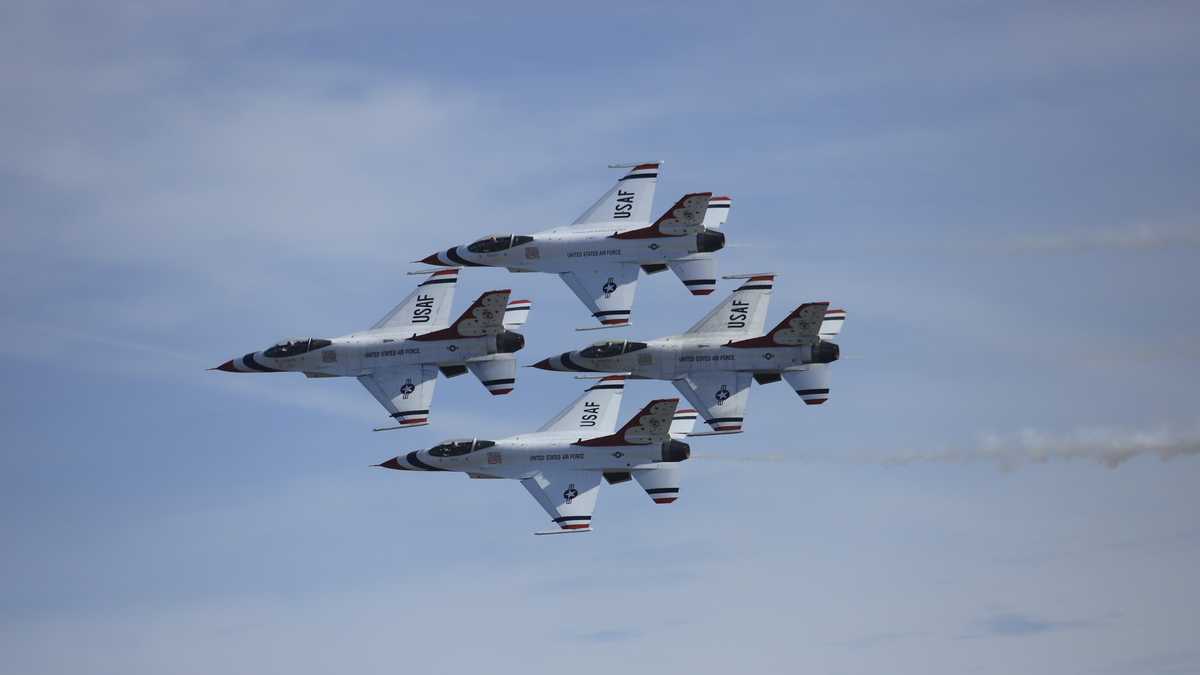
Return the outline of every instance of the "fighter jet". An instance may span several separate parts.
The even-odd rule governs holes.
[[[674,503],[680,491],[679,463],[691,456],[688,444],[678,439],[687,435],[697,418],[694,410],[677,410],[678,399],[653,400],[617,431],[616,424],[626,376],[604,376],[537,431],[489,441],[479,437],[447,440],[426,450],[417,450],[388,460],[376,466],[403,471],[454,471],[466,473],[472,479],[518,479],[559,528],[535,534],[553,534],[591,531],[590,524],[602,480],[614,485],[635,479],[656,504]]]
[[[731,201],[729,196],[713,197],[710,192],[686,194],[670,209],[651,224],[650,216],[660,163],[634,165],[613,187],[571,224],[529,234],[496,234],[430,255],[418,262],[440,266],[503,267],[515,272],[541,272],[558,274],[604,327],[628,326],[640,269],[652,274],[671,269],[693,295],[707,295],[716,289],[716,262],[713,254],[725,246],[725,236],[719,229],[729,216]]]
[[[450,378],[471,371],[492,395],[510,394],[515,385],[515,353],[524,346],[524,336],[511,330],[525,323],[532,304],[527,300],[509,301],[510,289],[484,292],[456,321],[448,322],[459,270],[453,269],[434,272],[400,303],[367,330],[329,339],[307,337],[286,339],[266,349],[227,361],[213,370],[246,373],[295,371],[312,378],[355,376],[399,425],[376,430],[404,428],[427,424],[438,372]]]
[[[643,342],[624,340],[604,341],[537,362],[534,367],[554,371],[613,372],[629,373],[636,378],[670,380],[699,412],[714,433],[740,433],[752,380],[762,384],[786,380],[807,405],[823,404],[829,396],[830,378],[829,364],[839,359],[839,346],[831,341],[840,331],[846,316],[845,309],[829,309],[827,302],[803,303],[771,330],[763,334],[774,274],[732,276],[746,280],[730,296],[684,334]]]

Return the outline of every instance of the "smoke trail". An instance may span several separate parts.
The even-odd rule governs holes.
[[[905,464],[931,462],[990,462],[1008,469],[1031,463],[1083,460],[1097,462],[1112,469],[1137,456],[1155,456],[1164,461],[1178,457],[1200,455],[1200,432],[1182,433],[1165,430],[1127,432],[1095,429],[1059,435],[1027,430],[1012,434],[990,434],[983,436],[978,444],[970,447],[931,449],[904,449],[890,450],[868,449],[818,453],[802,450],[796,452],[746,455],[695,453],[693,458],[707,460],[761,463],[819,461],[845,461],[881,464]]]
[[[1011,253],[1076,253],[1107,250],[1153,250],[1191,248],[1200,247],[1200,229],[1193,227],[1167,227],[1145,224],[1085,232],[1077,232],[1026,237],[1013,242],[1009,247]]]

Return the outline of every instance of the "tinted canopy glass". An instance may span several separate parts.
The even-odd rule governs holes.
[[[429,450],[430,455],[436,457],[447,457],[462,456],[481,449],[494,446],[495,442],[486,440],[474,439],[452,439],[440,443]]]
[[[646,348],[647,343],[628,341],[604,341],[595,343],[581,351],[580,355],[586,358],[609,358]]]
[[[533,241],[533,237],[525,235],[495,234],[478,240],[467,246],[467,250],[474,253],[488,253],[501,251]]]
[[[264,351],[264,355],[271,358],[284,358],[296,356],[332,345],[331,341],[327,339],[309,338],[293,338],[280,342]]]

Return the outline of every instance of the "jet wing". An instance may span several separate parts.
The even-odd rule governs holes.
[[[363,385],[380,403],[397,422],[401,427],[418,426],[428,423],[429,411],[437,380],[438,367],[431,364],[415,364],[377,370],[369,375],[363,375],[358,378]]]
[[[579,269],[559,274],[563,280],[604,326],[623,326],[628,324],[636,291],[636,286],[640,269],[638,264],[633,262],[607,264],[585,263]]]
[[[444,327],[448,324],[449,315],[453,302],[459,269],[453,268],[434,272],[408,296],[372,326],[372,329],[388,328],[417,327],[426,330]]]
[[[736,432],[742,429],[743,419],[752,380],[752,374],[747,372],[719,371],[690,374],[683,379],[673,381],[674,385],[699,413],[715,432]]]
[[[586,211],[575,220],[571,225],[578,226],[614,223],[624,227],[630,225],[644,225],[649,223],[658,174],[659,163],[646,163],[632,167],[617,183]]]
[[[563,531],[582,530],[589,530],[602,478],[602,472],[554,468],[547,467],[530,477],[521,480],[521,483]],[[538,534],[550,534],[550,531]]]
[[[773,285],[774,274],[750,275],[744,283],[721,303],[687,331],[688,334],[727,334],[731,337],[757,336],[762,333],[768,311]]]
[[[623,395],[626,375],[611,375],[604,377],[593,384],[577,399],[539,429],[539,432],[561,432],[565,433],[580,432],[597,433],[606,435],[615,432],[617,417]]]

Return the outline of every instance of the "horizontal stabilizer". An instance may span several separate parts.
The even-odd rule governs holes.
[[[502,324],[505,329],[514,329],[523,325],[527,322],[531,306],[531,300],[513,300],[508,303],[505,311]]]
[[[684,259],[670,261],[668,265],[693,295],[702,296],[711,294],[717,288],[717,264],[713,255],[701,253]]]
[[[466,366],[481,382],[491,395],[505,395],[511,393],[515,387],[516,367],[516,356],[507,352],[478,358],[467,361]]]
[[[710,198],[703,222],[703,226],[707,229],[717,229],[727,221],[731,210],[731,197],[727,196],[719,196]]]
[[[689,435],[692,431],[699,416],[698,411],[688,408],[683,409],[677,409],[669,429],[669,433],[670,437],[677,440],[681,440]]]
[[[830,309],[825,312],[824,318],[819,330],[819,336],[823,339],[831,339],[837,336],[840,332],[843,326],[846,316],[846,310],[842,309]]]
[[[634,477],[653,501],[657,504],[669,504],[677,500],[680,490],[680,465],[673,463],[662,463],[651,469],[635,471]]]
[[[783,372],[783,377],[807,405],[818,405],[823,403],[828,399],[830,392],[831,371],[829,364],[819,363],[815,363],[806,365],[803,370],[791,370]]]

